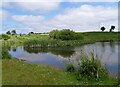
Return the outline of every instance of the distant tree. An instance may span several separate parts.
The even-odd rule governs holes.
[[[113,31],[115,28],[115,26],[112,25],[111,28]]]
[[[115,26],[112,25],[110,31],[111,32],[113,32],[111,31],[115,29]]]
[[[30,34],[34,34],[34,32],[30,32]]]
[[[16,33],[17,35],[16,30],[13,30],[11,31],[12,35],[16,35]]]
[[[12,32],[8,31],[5,33],[10,35],[11,33]]]
[[[104,31],[105,29],[104,25],[102,28],[101,26],[101,30]]]
[[[112,29],[110,29],[110,32],[112,32]]]
[[[29,32],[28,35],[30,36],[32,34],[36,34],[33,32]]]

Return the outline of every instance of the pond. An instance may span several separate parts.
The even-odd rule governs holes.
[[[27,62],[31,64],[43,64],[51,66],[58,68],[63,69],[65,70],[66,68],[66,64],[70,63],[69,62],[69,61],[73,63],[75,65],[76,65],[79,58],[79,56],[81,52],[81,50],[88,55],[90,55],[90,52],[93,52],[95,56],[96,54],[100,59],[102,63],[103,64],[105,65],[109,72],[109,75],[115,77],[118,75],[118,67],[120,64],[118,62],[118,55],[120,52],[118,50],[119,45],[120,47],[120,43],[118,42],[97,42],[93,44],[89,44],[77,47],[63,47],[59,48],[61,47],[55,48],[25,48],[22,46],[15,47],[11,47],[9,53],[15,58],[21,59],[26,61]]]

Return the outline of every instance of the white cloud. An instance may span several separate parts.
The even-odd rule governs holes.
[[[21,23],[22,24],[23,24],[27,27],[29,27],[25,29],[29,29],[26,31],[28,31],[32,30],[30,31],[34,30],[35,32],[35,29],[40,29],[40,26],[44,20],[44,17],[43,16],[39,16],[27,15],[16,15],[12,16],[12,19],[16,21]]]
[[[42,13],[51,11],[59,8],[60,4],[60,2],[38,2],[34,1],[36,2],[13,2],[15,3],[8,2],[4,2],[1,4],[0,5],[1,5],[5,8],[10,8],[8,9],[13,8],[14,8],[22,10],[28,10],[28,11]]]
[[[75,31],[99,31],[100,25],[103,26],[104,26],[108,29],[106,30],[110,29],[110,26],[113,25],[118,26],[117,23],[118,25],[117,21],[118,23],[118,17],[117,8],[111,7],[96,6],[88,5],[82,5],[81,7],[68,9],[66,10],[65,11],[63,14],[59,14],[52,19],[48,20],[45,20],[44,17],[40,16],[28,16],[30,15],[22,16],[14,16],[12,17],[13,19],[22,23],[34,29],[35,32],[47,32],[52,30],[53,29],[63,29],[67,28],[72,29]]]
[[[40,22],[44,20],[44,17],[43,16],[39,16],[27,15],[16,15],[12,16],[13,19],[19,22],[28,23],[26,22],[31,23],[35,23]]]
[[[50,3],[44,2],[39,2],[41,3],[35,2],[18,2],[20,3],[15,3],[18,8],[24,9],[30,11],[34,11],[42,13],[40,12],[46,12],[57,9],[59,7],[59,3],[57,2],[48,2]]]
[[[60,25],[65,26],[62,28],[69,28],[79,31],[85,31],[98,30],[99,25],[101,24],[102,27],[104,23],[106,26],[107,24],[107,28],[109,24],[110,27],[111,24],[115,24],[117,27],[117,22],[116,22],[118,18],[117,8],[107,7],[98,6],[84,5],[80,6],[82,7],[69,9],[63,14],[61,14],[57,15],[53,20],[52,19],[50,23],[52,23],[58,26],[62,26]]]

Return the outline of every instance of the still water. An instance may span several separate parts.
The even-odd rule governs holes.
[[[98,43],[84,45],[84,46],[77,47],[73,47],[61,48],[60,47],[56,48],[25,48],[22,46],[15,47],[11,47],[10,51],[8,52],[14,57],[20,59],[22,59],[29,63],[34,64],[43,64],[52,66],[57,68],[64,69],[65,71],[66,67],[66,63],[67,64],[70,62],[74,64],[75,65],[77,65],[77,61],[81,58],[80,57],[81,50],[89,56],[91,51],[92,53],[93,51],[94,55],[97,55],[100,59],[103,65],[108,69],[110,76],[116,77],[118,74],[118,66],[120,66],[120,64],[118,62],[118,57],[120,53],[118,50],[118,49],[120,45],[120,43],[118,42],[96,42]]]

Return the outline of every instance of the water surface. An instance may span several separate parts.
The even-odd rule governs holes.
[[[21,46],[15,47],[11,47],[10,51],[8,52],[14,57],[20,59],[26,60],[26,62],[33,64],[43,64],[52,66],[58,68],[62,69],[66,69],[66,64],[70,62],[69,61],[75,65],[76,65],[78,60],[80,59],[79,56],[81,52],[81,50],[87,54],[88,55],[90,55],[90,52],[93,52],[95,56],[96,54],[100,59],[103,65],[105,65],[108,70],[110,75],[115,77],[116,75],[117,77],[118,71],[118,55],[120,52],[118,50],[119,45],[120,47],[120,43],[116,42],[96,42],[98,43],[83,45],[85,46],[75,47],[69,47],[59,48],[61,47],[57,48],[30,48],[32,49],[25,48]]]

